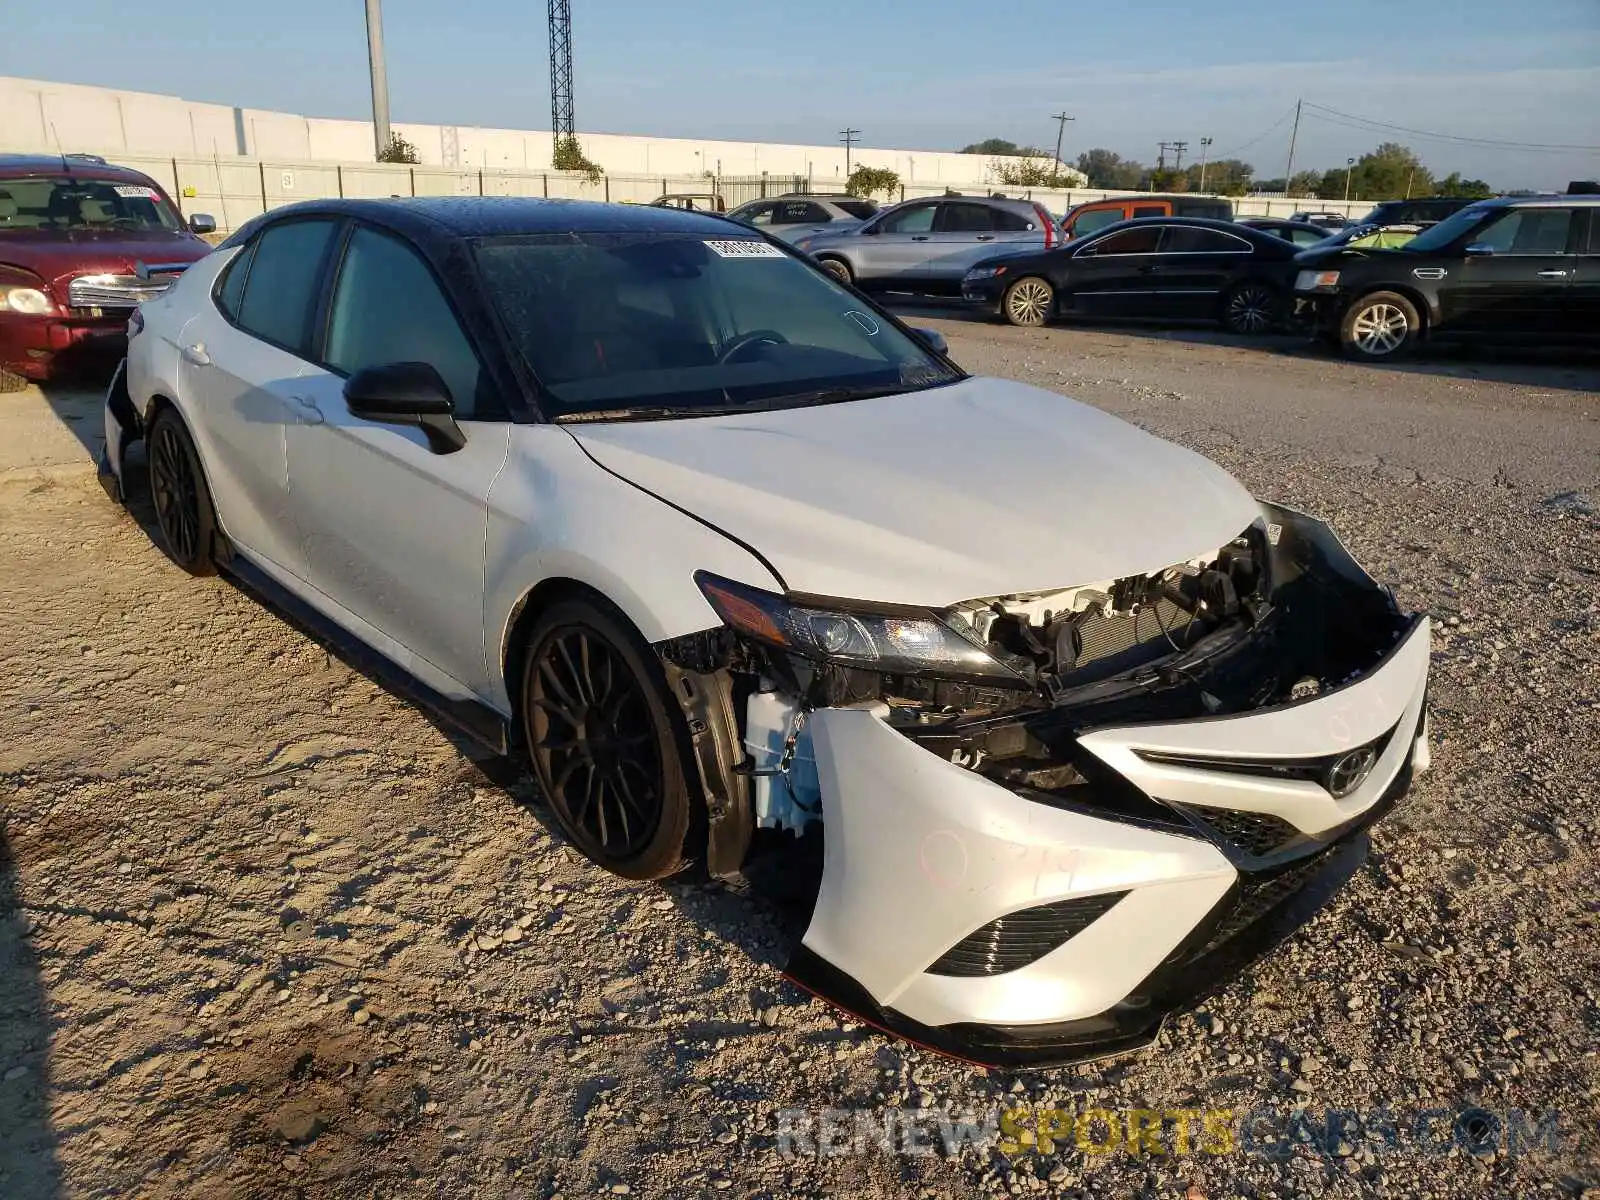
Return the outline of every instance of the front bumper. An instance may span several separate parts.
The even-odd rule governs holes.
[[[29,379],[41,382],[72,371],[102,369],[126,353],[127,312],[115,316],[87,317],[26,316],[13,313],[0,313],[0,367]]]
[[[1319,292],[1296,292],[1289,321],[1292,328],[1312,333],[1322,332],[1336,329],[1343,311],[1343,299],[1339,293]]]
[[[993,312],[998,312],[1004,289],[994,278],[974,282],[963,279],[961,290],[962,300],[983,307]]]
[[[1304,921],[1359,867],[1366,850],[1365,828],[1398,800],[1425,759],[1429,623],[1419,617],[1380,662],[1356,681],[1313,698],[1236,715],[1095,729],[1078,742],[1127,786],[1193,820],[1151,825],[1020,794],[921,748],[870,709],[825,709],[811,716],[826,830],[822,880],[812,918],[788,971],[793,980],[877,1026],[949,1054],[994,1066],[1043,1066],[1122,1053],[1151,1041],[1165,1016],[1218,986]],[[1110,907],[1022,965],[992,971],[948,969],[953,948],[975,945],[991,955],[1006,956],[1008,938],[1041,936],[1045,913],[1098,899]],[[1360,784],[1339,798],[1316,782],[1259,771],[1260,761],[1319,758],[1371,746],[1375,758]],[[1240,822],[1285,832],[1266,848],[1240,833]]]

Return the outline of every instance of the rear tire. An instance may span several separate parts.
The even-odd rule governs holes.
[[[176,409],[163,408],[152,422],[147,442],[149,485],[168,556],[188,574],[202,577],[216,574],[213,550],[217,527],[214,507],[193,440]]]
[[[1402,294],[1380,290],[1361,297],[1346,310],[1340,322],[1338,338],[1340,347],[1345,356],[1356,360],[1381,361],[1403,357],[1414,349],[1422,331],[1422,322],[1416,306]]]
[[[841,259],[829,257],[819,260],[819,266],[838,281],[848,286],[854,286],[854,277],[852,269],[847,262]]]
[[[529,636],[520,685],[523,736],[533,771],[560,827],[575,847],[597,864],[627,879],[650,880],[674,875],[687,866],[684,853],[695,805],[682,762],[688,735],[654,653],[621,614],[597,601],[569,599],[556,602],[537,617]]]
[[[1257,336],[1270,332],[1282,323],[1283,301],[1279,293],[1267,284],[1255,281],[1245,281],[1232,288],[1226,295],[1223,303],[1222,322],[1231,333],[1247,336]]]
[[[1045,325],[1055,310],[1055,290],[1047,280],[1032,276],[1025,276],[1014,281],[1006,288],[1002,298],[1001,314],[1009,324],[1021,327],[1037,327]]]

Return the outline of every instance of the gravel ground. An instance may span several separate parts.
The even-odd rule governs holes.
[[[1463,359],[1384,371],[1205,334],[1002,329],[917,310],[947,333],[959,362],[1079,396],[1211,455],[1257,491],[1329,517],[1370,570],[1435,619],[1434,769],[1375,834],[1372,860],[1318,920],[1138,1056],[1028,1075],[984,1073],[857,1028],[782,980],[779,923],[762,902],[711,887],[630,885],[584,864],[547,830],[526,783],[467,749],[227,583],[188,580],[151,544],[148,506],[123,515],[104,499],[87,464],[99,418],[92,391],[0,397],[0,652],[0,1196],[454,1196],[847,1197],[1518,1197],[1600,1194],[1600,815],[1600,368]],[[780,1110],[864,1107],[974,1118],[1006,1109],[1228,1109],[1321,1120],[1328,1109],[1389,1110],[1403,1134],[1396,1149],[1358,1130],[1275,1159],[1249,1138],[1229,1154],[1165,1139],[1166,1154],[981,1146],[947,1150],[930,1115],[932,1150],[780,1154]],[[1410,1136],[1418,1111],[1471,1109],[1560,1114],[1557,1146],[1481,1155],[1430,1152]]]

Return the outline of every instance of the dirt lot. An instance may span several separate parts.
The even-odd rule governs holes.
[[[546,829],[525,785],[485,762],[227,583],[190,581],[151,544],[147,506],[120,513],[93,481],[99,399],[89,390],[0,396],[0,679],[0,1198],[340,1196],[963,1197],[981,1194],[1156,1197],[1559,1196],[1600,1187],[1600,383],[1600,367],[1458,359],[1385,370],[1199,333],[998,329],[919,309],[969,369],[1016,377],[1089,400],[1215,457],[1259,493],[1326,515],[1403,602],[1435,616],[1434,769],[1375,835],[1375,855],[1329,911],[1139,1057],[1031,1075],[985,1074],[853,1027],[781,980],[776,921],[759,902],[712,888],[624,884],[582,864]],[[1256,1137],[1230,1153],[1082,1154],[1068,1138],[1051,1153],[929,1152],[780,1155],[778,1110],[887,1106],[976,1116],[1004,1107],[1262,1110],[1282,1124],[1295,1109],[1389,1110],[1403,1135],[1392,1149],[1378,1131],[1274,1159]],[[1470,1107],[1560,1117],[1555,1145],[1475,1156],[1449,1146],[1451,1119]],[[1426,1109],[1441,1109],[1432,1147],[1410,1136]]]

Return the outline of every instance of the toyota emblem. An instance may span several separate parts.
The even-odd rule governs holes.
[[[1376,763],[1377,753],[1373,746],[1367,745],[1343,754],[1332,763],[1324,777],[1324,786],[1335,799],[1346,797],[1362,785]]]

